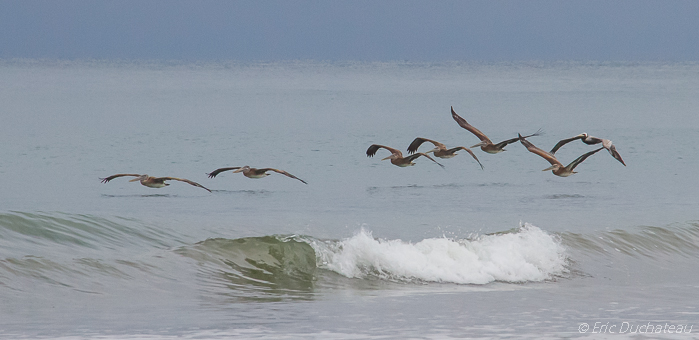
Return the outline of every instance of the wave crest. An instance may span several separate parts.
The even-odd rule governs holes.
[[[484,284],[495,281],[512,282],[540,281],[552,279],[567,272],[565,250],[557,238],[530,224],[526,224],[514,232],[480,236],[470,240],[455,240],[444,238],[432,238],[413,243],[396,240],[375,239],[370,232],[363,229],[354,236],[320,250],[323,263],[322,267],[352,278],[375,276],[386,279],[404,281],[446,282],[464,284]]]

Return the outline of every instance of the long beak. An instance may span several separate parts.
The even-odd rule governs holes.
[[[477,144],[470,147],[471,148],[479,147],[485,145],[486,143],[485,141],[481,141],[481,142]]]
[[[234,173],[238,173],[243,171],[242,167],[241,169],[237,169],[231,172]]]
[[[389,157],[386,157],[382,159],[381,160],[381,161],[386,160],[391,158],[391,156],[387,156]]]
[[[541,170],[544,171],[554,170],[555,166],[551,166],[551,167]]]
[[[129,182],[133,182],[141,180],[140,179],[140,177],[136,177],[136,178],[129,180]]]
[[[424,153],[426,154],[433,153],[439,150],[436,148],[433,149],[426,152]]]

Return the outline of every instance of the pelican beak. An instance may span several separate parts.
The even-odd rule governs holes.
[[[136,178],[129,180],[129,182],[133,182],[141,180],[140,179],[140,177],[136,177]]]
[[[235,169],[237,170],[232,171],[232,173],[238,173],[243,171],[243,169],[241,168],[239,169]]]
[[[433,149],[426,152],[424,153],[426,154],[433,153],[439,150],[436,148]]]
[[[381,160],[381,161],[390,159],[391,157],[392,156],[387,156],[389,157],[386,157],[382,159]]]
[[[470,147],[471,148],[479,147],[485,145],[486,143],[485,141],[481,141],[481,142],[477,144]]]
[[[545,171],[554,170],[555,168],[555,166],[551,166],[551,167],[544,169],[541,171]]]

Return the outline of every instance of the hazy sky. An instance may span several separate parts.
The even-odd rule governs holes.
[[[324,1],[268,0],[219,1],[133,0],[97,1],[70,0],[66,1],[0,0],[0,58],[121,59],[240,60],[293,60],[297,59],[386,61],[393,60],[426,61],[473,60],[484,61],[533,60],[653,60],[672,61],[699,60],[699,1],[600,1],[594,0],[556,1],[382,1],[378,0],[360,1],[328,0]]]

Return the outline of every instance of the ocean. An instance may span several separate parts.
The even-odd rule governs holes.
[[[451,339],[455,338],[578,339],[699,339],[699,175],[699,63],[566,62],[452,63],[286,61],[282,62],[207,62],[92,60],[0,60],[0,339]],[[434,139],[450,147],[475,145],[480,140],[452,120],[450,108],[496,142],[542,130],[544,134],[527,139],[547,151],[560,140],[583,133],[612,140],[627,165],[623,166],[604,149],[577,166],[575,175],[565,178],[541,171],[551,165],[516,142],[495,155],[473,148],[484,169],[464,151],[452,159],[436,159],[444,169],[421,156],[412,167],[401,168],[380,160],[391,153],[382,149],[372,158],[366,156],[367,147],[377,143],[405,151],[415,137]],[[103,184],[100,179],[118,173],[184,178],[206,186],[211,192],[172,179],[165,188],[148,188],[123,176]],[[210,179],[206,174],[218,168],[244,166],[283,169],[309,184],[272,172],[267,178],[251,179],[229,171]],[[596,147],[573,141],[555,153],[564,165]]]

